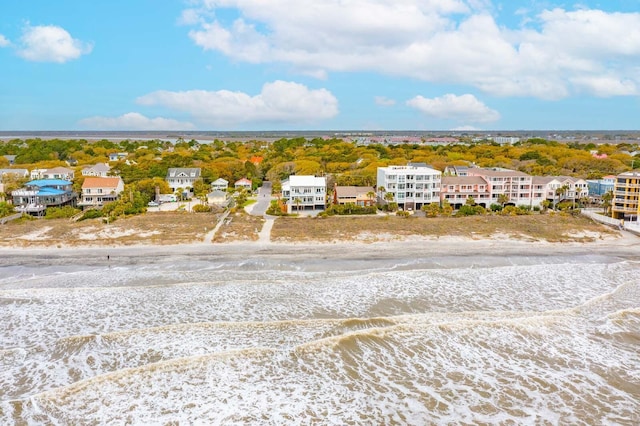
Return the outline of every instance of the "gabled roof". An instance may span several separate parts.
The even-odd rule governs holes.
[[[246,178],[242,178],[235,182],[235,185],[251,185],[252,183],[252,181]]]
[[[212,185],[227,185],[228,183],[227,179],[219,178],[212,182]]]
[[[326,177],[319,177],[308,175],[292,175],[288,177],[290,186],[295,187],[326,187]]]
[[[84,181],[82,187],[83,189],[96,188],[117,188],[121,181],[121,177],[87,177]]]
[[[8,169],[0,169],[0,176],[7,174],[14,174],[18,175],[27,176],[29,175],[29,171],[26,169],[10,169],[6,168]]]
[[[369,186],[364,186],[360,187],[358,186],[336,186],[335,191],[338,197],[339,198],[344,197],[355,198],[359,196],[367,196],[368,193],[371,192],[375,194],[374,188]]]
[[[62,167],[54,167],[56,168],[47,169],[44,173],[48,174],[53,173],[64,173],[66,174],[73,173],[73,170],[68,168]]]
[[[441,182],[441,186],[450,185],[489,185],[482,177],[478,176],[443,176]]]
[[[169,168],[167,174],[167,178],[184,177],[195,178],[199,178],[201,173],[201,168]]]
[[[111,167],[108,164],[104,163],[98,163],[92,166],[87,166],[83,168],[83,172],[85,170],[92,170],[98,172],[106,172],[110,171]]]
[[[218,198],[227,197],[227,192],[218,190],[214,190],[208,194],[207,193],[208,197],[214,198]]]

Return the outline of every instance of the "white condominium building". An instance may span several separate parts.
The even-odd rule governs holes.
[[[385,193],[393,194],[393,201],[397,203],[399,207],[406,210],[411,209],[419,210],[423,205],[440,201],[441,177],[441,172],[429,167],[423,163],[410,163],[406,166],[397,166],[379,167],[377,170],[377,186],[379,195],[384,202],[385,194],[381,193],[381,188],[384,188]]]
[[[287,208],[288,212],[310,209],[314,210],[317,209],[324,210],[326,203],[326,178],[306,175],[291,175],[288,180],[281,182],[283,198],[287,199]]]

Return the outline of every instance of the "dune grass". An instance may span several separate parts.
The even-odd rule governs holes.
[[[501,216],[439,217],[435,218],[415,217],[404,218],[395,216],[374,216],[311,218],[296,218],[284,217],[276,220],[271,235],[272,241],[281,242],[293,241],[304,242],[319,241],[323,242],[353,240],[368,242],[382,241],[407,238],[412,236],[433,237],[457,236],[479,239],[502,235],[518,239],[533,241],[564,242],[586,242],[593,241],[606,235],[615,235],[616,231],[596,223],[585,217],[556,214],[536,215],[521,216]]]

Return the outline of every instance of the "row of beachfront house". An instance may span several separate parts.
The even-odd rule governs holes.
[[[567,200],[576,201],[592,195],[591,189],[597,197],[610,191],[615,195],[612,201],[612,216],[627,219],[637,218],[640,207],[640,175],[633,172],[591,181],[565,176],[546,177],[529,175],[519,171],[497,168],[461,167],[448,167],[443,173],[423,163],[410,163],[404,166],[378,167],[376,187],[337,186],[333,188],[332,202],[339,204],[351,203],[363,206],[394,201],[400,208],[408,210],[419,210],[422,206],[436,202],[448,201],[455,209],[464,205],[470,196],[479,205],[487,208],[494,204],[507,204],[532,207],[539,206],[546,200],[554,204]],[[121,177],[107,175],[111,172],[107,163],[82,168],[82,173],[85,177],[81,194],[75,194],[72,188],[73,170],[61,167],[46,170],[0,169],[0,176],[9,173],[33,179],[22,188],[12,192],[12,200],[17,209],[35,215],[41,215],[48,206],[76,205],[82,207],[98,207],[116,199],[125,188]],[[286,200],[288,211],[303,210],[322,210],[327,201],[326,177],[292,175],[282,183],[282,198]],[[193,183],[202,177],[200,168],[170,168],[165,179],[174,192],[182,191],[186,195],[192,194]],[[229,182],[221,178],[211,183],[211,191],[208,195],[209,203],[222,204],[226,201]],[[252,181],[244,178],[234,182],[234,189],[252,190]]]
[[[68,205],[86,208],[95,208],[116,200],[124,190],[124,181],[118,176],[109,176],[111,169],[107,163],[99,163],[95,165],[84,167],[81,172],[84,179],[80,194],[74,193],[72,181],[76,177],[73,169],[62,167],[57,167],[50,169],[35,169],[30,172],[26,169],[0,169],[0,177],[6,174],[12,174],[21,179],[30,178],[23,188],[11,192],[11,200],[17,211],[39,216],[44,215],[47,207],[60,207]],[[193,195],[193,184],[201,178],[201,170],[197,168],[170,168],[167,173],[166,180],[173,192],[179,192],[188,199]],[[208,195],[208,199],[214,204],[224,204],[228,198],[227,194],[229,182],[221,178],[211,183],[211,191]],[[235,182],[234,186],[236,190],[242,189],[250,191],[252,187],[252,180],[243,178]],[[1,187],[2,193],[5,188]]]

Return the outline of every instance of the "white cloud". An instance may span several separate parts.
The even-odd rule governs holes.
[[[10,42],[4,35],[0,34],[0,48],[9,46],[11,44]]]
[[[199,9],[189,9],[201,20],[189,33],[194,42],[206,50],[216,50],[235,60],[256,63],[276,62],[289,64],[294,70],[309,75],[326,76],[327,72],[371,71],[440,83],[469,85],[496,96],[530,96],[547,99],[556,99],[583,93],[599,96],[640,94],[640,74],[637,69],[637,59],[640,54],[640,13],[611,13],[582,7],[574,10],[554,9],[529,17],[517,28],[509,28],[497,23],[491,14],[492,5],[486,0],[363,0],[347,2],[340,0],[273,0],[264,8],[264,0],[200,0]],[[217,17],[216,10],[236,8],[240,18],[228,23]],[[602,75],[621,84],[583,84]]]
[[[86,129],[95,130],[188,130],[196,128],[193,124],[188,122],[181,122],[176,120],[158,117],[156,118],[149,118],[139,113],[132,112],[116,117],[105,117],[97,116],[84,119],[79,122],[80,126]]]
[[[421,96],[417,96],[407,101],[407,105],[416,109],[429,116],[440,119],[445,119],[454,120],[462,122],[492,122],[500,119],[500,114],[496,111],[488,107],[474,96],[470,94],[466,94],[459,96],[452,94],[447,94],[443,96],[429,99]]]
[[[254,96],[241,92],[234,92],[226,90],[214,91],[197,90],[176,92],[166,91],[158,91],[139,97],[136,102],[143,105],[160,105],[170,109],[189,113],[197,120],[206,125],[223,126],[233,126],[240,123],[288,123],[297,124],[301,122],[309,123],[334,117],[338,112],[338,101],[330,92],[325,89],[312,90],[301,84],[282,81],[277,81],[264,84],[260,93]]]
[[[383,106],[392,106],[396,104],[396,100],[388,98],[381,96],[375,96],[374,101],[376,105]]]
[[[186,9],[182,11],[181,15],[178,19],[178,24],[183,25],[194,25],[202,22],[202,18],[200,16],[200,12],[195,9]]]
[[[73,38],[65,29],[57,26],[50,25],[48,26],[30,26],[26,27],[20,40],[20,45],[18,48],[18,54],[25,59],[32,61],[45,62],[52,62],[63,63],[80,57],[81,55],[90,53],[93,47],[92,45]]]

